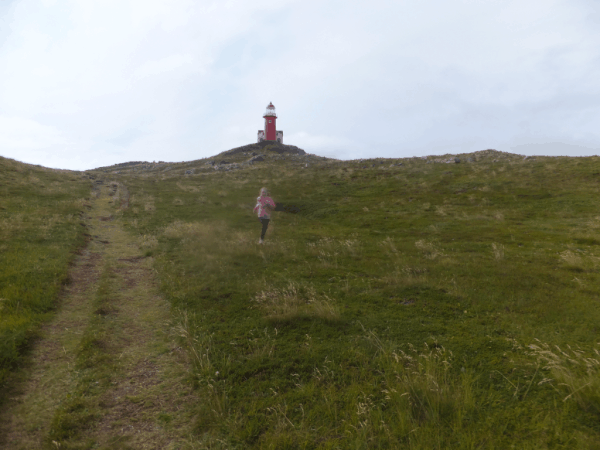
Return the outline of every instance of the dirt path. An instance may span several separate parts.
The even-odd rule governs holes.
[[[125,187],[112,183],[98,186],[86,221],[92,240],[77,259],[71,273],[72,282],[66,291],[55,319],[44,326],[42,339],[36,343],[27,364],[18,375],[22,380],[15,388],[12,398],[0,414],[0,447],[8,449],[71,448],[175,449],[183,447],[190,430],[192,403],[197,401],[185,380],[188,369],[184,354],[174,342],[168,304],[160,295],[153,274],[151,258],[144,258],[137,245],[121,225],[120,210],[128,206],[128,193]],[[63,406],[74,392],[81,392],[94,416],[85,429],[61,435],[63,441],[52,438],[71,410]],[[91,333],[100,335],[102,351],[110,358],[112,371],[107,375],[100,367],[81,367],[82,339]],[[83,386],[95,372],[102,376],[103,383],[91,382],[93,389]],[[98,308],[98,294],[103,278],[105,287],[103,308]]]

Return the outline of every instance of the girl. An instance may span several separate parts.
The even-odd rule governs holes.
[[[259,197],[257,199],[257,203],[254,209],[254,212],[258,212],[258,217],[262,225],[262,230],[260,239],[258,244],[263,244],[264,237],[270,220],[270,212],[275,209],[276,206],[274,202],[269,196],[267,188],[261,188]]]

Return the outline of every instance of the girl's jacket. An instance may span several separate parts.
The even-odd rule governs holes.
[[[271,205],[274,209],[276,206],[273,200],[269,197],[265,196],[260,196],[262,197],[257,197],[257,203],[254,209],[254,213],[258,211],[258,218],[265,218],[270,219],[270,212],[264,207],[268,204]]]

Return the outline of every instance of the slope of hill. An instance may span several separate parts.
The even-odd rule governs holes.
[[[242,167],[243,152],[230,156],[241,160],[227,171],[197,165],[198,170],[186,175],[183,164],[145,177],[122,176],[131,191],[131,207],[124,217],[149,255],[154,255],[163,290],[186,323],[184,335],[193,361],[198,388],[209,401],[199,407],[198,431],[212,442],[229,442],[225,447],[258,448],[505,448],[518,441],[523,448],[589,447],[598,437],[599,394],[596,348],[598,253],[600,220],[594,202],[599,185],[599,158],[531,158],[489,150],[470,154],[422,158],[343,161],[300,155],[285,156],[266,151],[265,161]],[[275,213],[264,246],[257,246],[259,226],[251,211],[260,187],[268,186],[277,201],[299,206],[299,214]]]
[[[55,170],[26,164],[0,157],[0,387],[4,383],[6,376],[18,361],[31,338],[35,336],[39,325],[55,307],[61,287],[68,282],[68,268],[74,254],[85,242],[85,230],[80,225],[80,216],[85,210],[89,184],[83,181],[77,172]]]
[[[173,326],[181,347],[188,351],[190,382],[201,401],[189,407],[196,418],[187,448],[473,448],[596,448],[600,438],[600,394],[597,299],[600,268],[600,217],[595,207],[600,185],[600,158],[528,157],[489,150],[467,154],[417,158],[340,161],[308,154],[296,148],[253,144],[205,159],[179,163],[129,163],[85,172],[90,180],[116,183],[129,202],[111,218],[129,230],[131,241],[153,265],[163,295],[171,302]],[[267,186],[278,203],[297,206],[296,214],[274,211],[264,245],[257,244],[261,226],[252,211],[260,187]],[[80,412],[62,408],[56,423],[72,423]],[[81,438],[62,433],[61,448],[80,445]],[[110,416],[98,405],[97,417]],[[115,439],[128,433],[116,430]]]

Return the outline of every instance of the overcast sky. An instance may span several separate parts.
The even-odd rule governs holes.
[[[128,161],[188,161],[210,156],[231,148],[254,142],[267,104],[272,100],[278,111],[277,129],[284,131],[284,143],[295,145],[315,154],[342,159],[415,156],[476,151],[489,148],[516,153],[577,156],[600,154],[600,0],[291,0],[0,0],[0,155],[43,166],[81,170]]]

